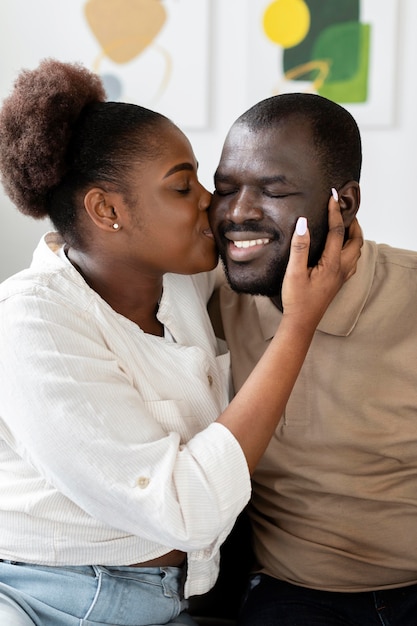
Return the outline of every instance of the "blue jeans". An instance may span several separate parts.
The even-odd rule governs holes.
[[[174,567],[148,568],[85,566],[51,567],[4,561],[0,563],[0,626],[136,626],[176,624],[195,626],[195,622],[184,611],[188,604],[183,595],[184,569]]]
[[[252,576],[238,622],[238,626],[417,626],[417,585],[381,591],[354,593],[340,593],[308,589],[283,582],[263,574],[257,574]]]

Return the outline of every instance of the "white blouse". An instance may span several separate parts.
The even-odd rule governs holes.
[[[218,346],[205,308],[213,286],[213,273],[191,276],[165,275],[158,317],[176,341],[144,333],[137,325],[114,311],[58,253],[63,244],[56,233],[47,233],[36,249],[31,267],[3,282],[0,289],[0,558],[50,565],[81,564],[125,565],[155,558],[175,548],[188,552],[187,596],[205,592],[213,585],[218,573],[218,550],[250,496],[250,479],[243,451],[229,430],[217,423],[212,424],[228,403],[229,353],[218,355]]]

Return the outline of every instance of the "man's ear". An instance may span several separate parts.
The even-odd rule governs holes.
[[[99,187],[95,187],[88,190],[84,197],[84,206],[87,213],[90,218],[96,226],[107,231],[112,230],[117,230],[120,226],[118,219],[117,211],[114,205],[114,194],[110,193]]]
[[[360,205],[360,186],[358,182],[353,180],[346,183],[339,189],[338,188],[339,203],[345,227],[348,228],[356,215]]]

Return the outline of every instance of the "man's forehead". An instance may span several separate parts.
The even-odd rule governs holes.
[[[224,143],[224,149],[226,152],[230,150],[240,150],[249,149],[256,152],[258,149],[267,150],[279,149],[282,143],[288,150],[288,144],[294,145],[301,150],[305,148],[313,149],[315,145],[312,128],[308,121],[295,116],[292,116],[281,121],[265,126],[258,126],[248,125],[244,123],[235,123],[230,130]]]
[[[225,141],[225,145],[229,143],[238,143],[242,141],[253,141],[259,136],[264,134],[266,128],[257,128],[253,127],[241,122],[236,122],[230,129]]]
[[[233,165],[237,163],[248,162],[250,163],[253,159],[263,155],[265,150],[269,151],[274,149],[276,142],[272,140],[265,129],[252,129],[242,125],[235,125],[229,132],[225,140],[219,163],[219,167]],[[268,158],[272,157],[269,153]]]
[[[238,124],[233,127],[227,136],[216,173],[218,179],[240,172],[257,172],[260,177],[282,176],[291,173],[291,179],[294,173],[307,167],[310,171],[318,166],[315,146],[308,128],[304,129],[293,125],[280,125],[270,128],[263,127],[254,129],[242,124]]]

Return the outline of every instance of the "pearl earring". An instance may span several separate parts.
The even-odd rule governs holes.
[[[118,230],[119,229],[119,225],[118,223],[114,223],[112,226],[114,230]]]

